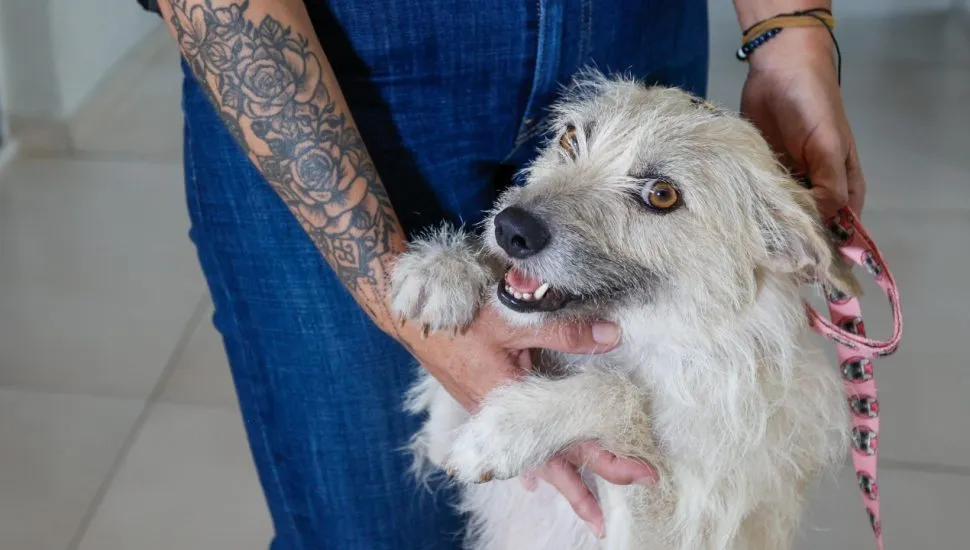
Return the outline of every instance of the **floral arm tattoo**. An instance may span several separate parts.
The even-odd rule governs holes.
[[[268,13],[258,21],[247,17],[250,0],[214,6],[212,1],[170,0],[168,19],[184,56],[233,137],[294,214],[340,279],[374,319],[389,319],[384,303],[384,278],[389,262],[404,246],[403,234],[386,192],[344,104],[333,97],[340,93],[318,45]],[[267,9],[287,2],[266,2]],[[304,10],[301,1],[293,3]]]

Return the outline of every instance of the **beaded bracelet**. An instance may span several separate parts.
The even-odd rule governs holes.
[[[769,29],[755,38],[743,44],[736,52],[736,56],[739,61],[746,61],[751,53],[756,49],[772,38],[778,35],[785,27],[776,27]]]
[[[842,59],[839,45],[834,34],[835,19],[830,10],[823,8],[807,10],[781,14],[759,22],[744,30],[742,34],[742,46],[736,51],[736,57],[739,61],[747,62],[751,54],[759,47],[779,34],[785,27],[799,27],[822,26],[827,30],[836,48],[838,64],[838,80],[841,84],[841,71]]]

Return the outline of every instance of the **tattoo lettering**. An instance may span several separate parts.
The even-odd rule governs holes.
[[[171,21],[184,54],[199,82],[206,88],[231,134],[290,208],[346,286],[356,293],[383,282],[383,273],[392,253],[391,238],[400,231],[392,206],[365,149],[361,136],[338,108],[323,80],[321,59],[310,49],[310,41],[268,14],[257,24],[245,17],[249,0],[214,8],[210,0],[193,5],[184,0],[173,0]]]

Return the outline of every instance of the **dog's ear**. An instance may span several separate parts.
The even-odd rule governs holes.
[[[861,296],[861,287],[852,272],[852,267],[838,251],[834,242],[822,225],[818,209],[811,193],[793,181],[789,180],[773,188],[769,194],[760,201],[756,215],[765,250],[765,266],[768,270],[789,274],[800,283],[821,283],[853,296]]]

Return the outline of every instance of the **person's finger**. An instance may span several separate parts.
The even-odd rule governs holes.
[[[588,468],[607,481],[617,485],[626,485],[634,483],[649,487],[655,484],[658,479],[658,474],[655,468],[643,461],[631,458],[619,457],[605,450],[597,442],[585,442],[571,447],[564,455],[572,463],[583,468]]]
[[[538,475],[553,486],[564,496],[578,516],[585,521],[593,533],[599,538],[603,538],[605,534],[604,518],[600,506],[582,479],[575,467],[562,457],[555,457],[537,471]]]
[[[522,329],[517,336],[513,338],[512,344],[520,348],[539,348],[568,353],[603,353],[616,347],[620,340],[620,331],[618,326],[613,323],[603,321],[590,324],[582,324],[562,322],[551,322],[539,328],[529,329]]]
[[[535,471],[530,470],[522,473],[519,477],[521,483],[525,489],[529,492],[533,492],[537,489],[538,485],[538,480],[537,475]]]
[[[530,372],[533,367],[533,363],[530,351],[529,349],[522,349],[517,354],[515,358],[515,363],[517,367],[521,372],[526,373]]]
[[[810,143],[806,148],[806,164],[813,187],[812,192],[824,216],[831,216],[848,203],[848,184],[846,174],[846,156],[838,134],[834,132],[818,135],[813,135],[810,139]]]
[[[850,148],[846,164],[846,169],[848,193],[848,206],[856,215],[861,215],[864,204],[867,186],[862,170],[858,155],[857,147],[853,144]]]

